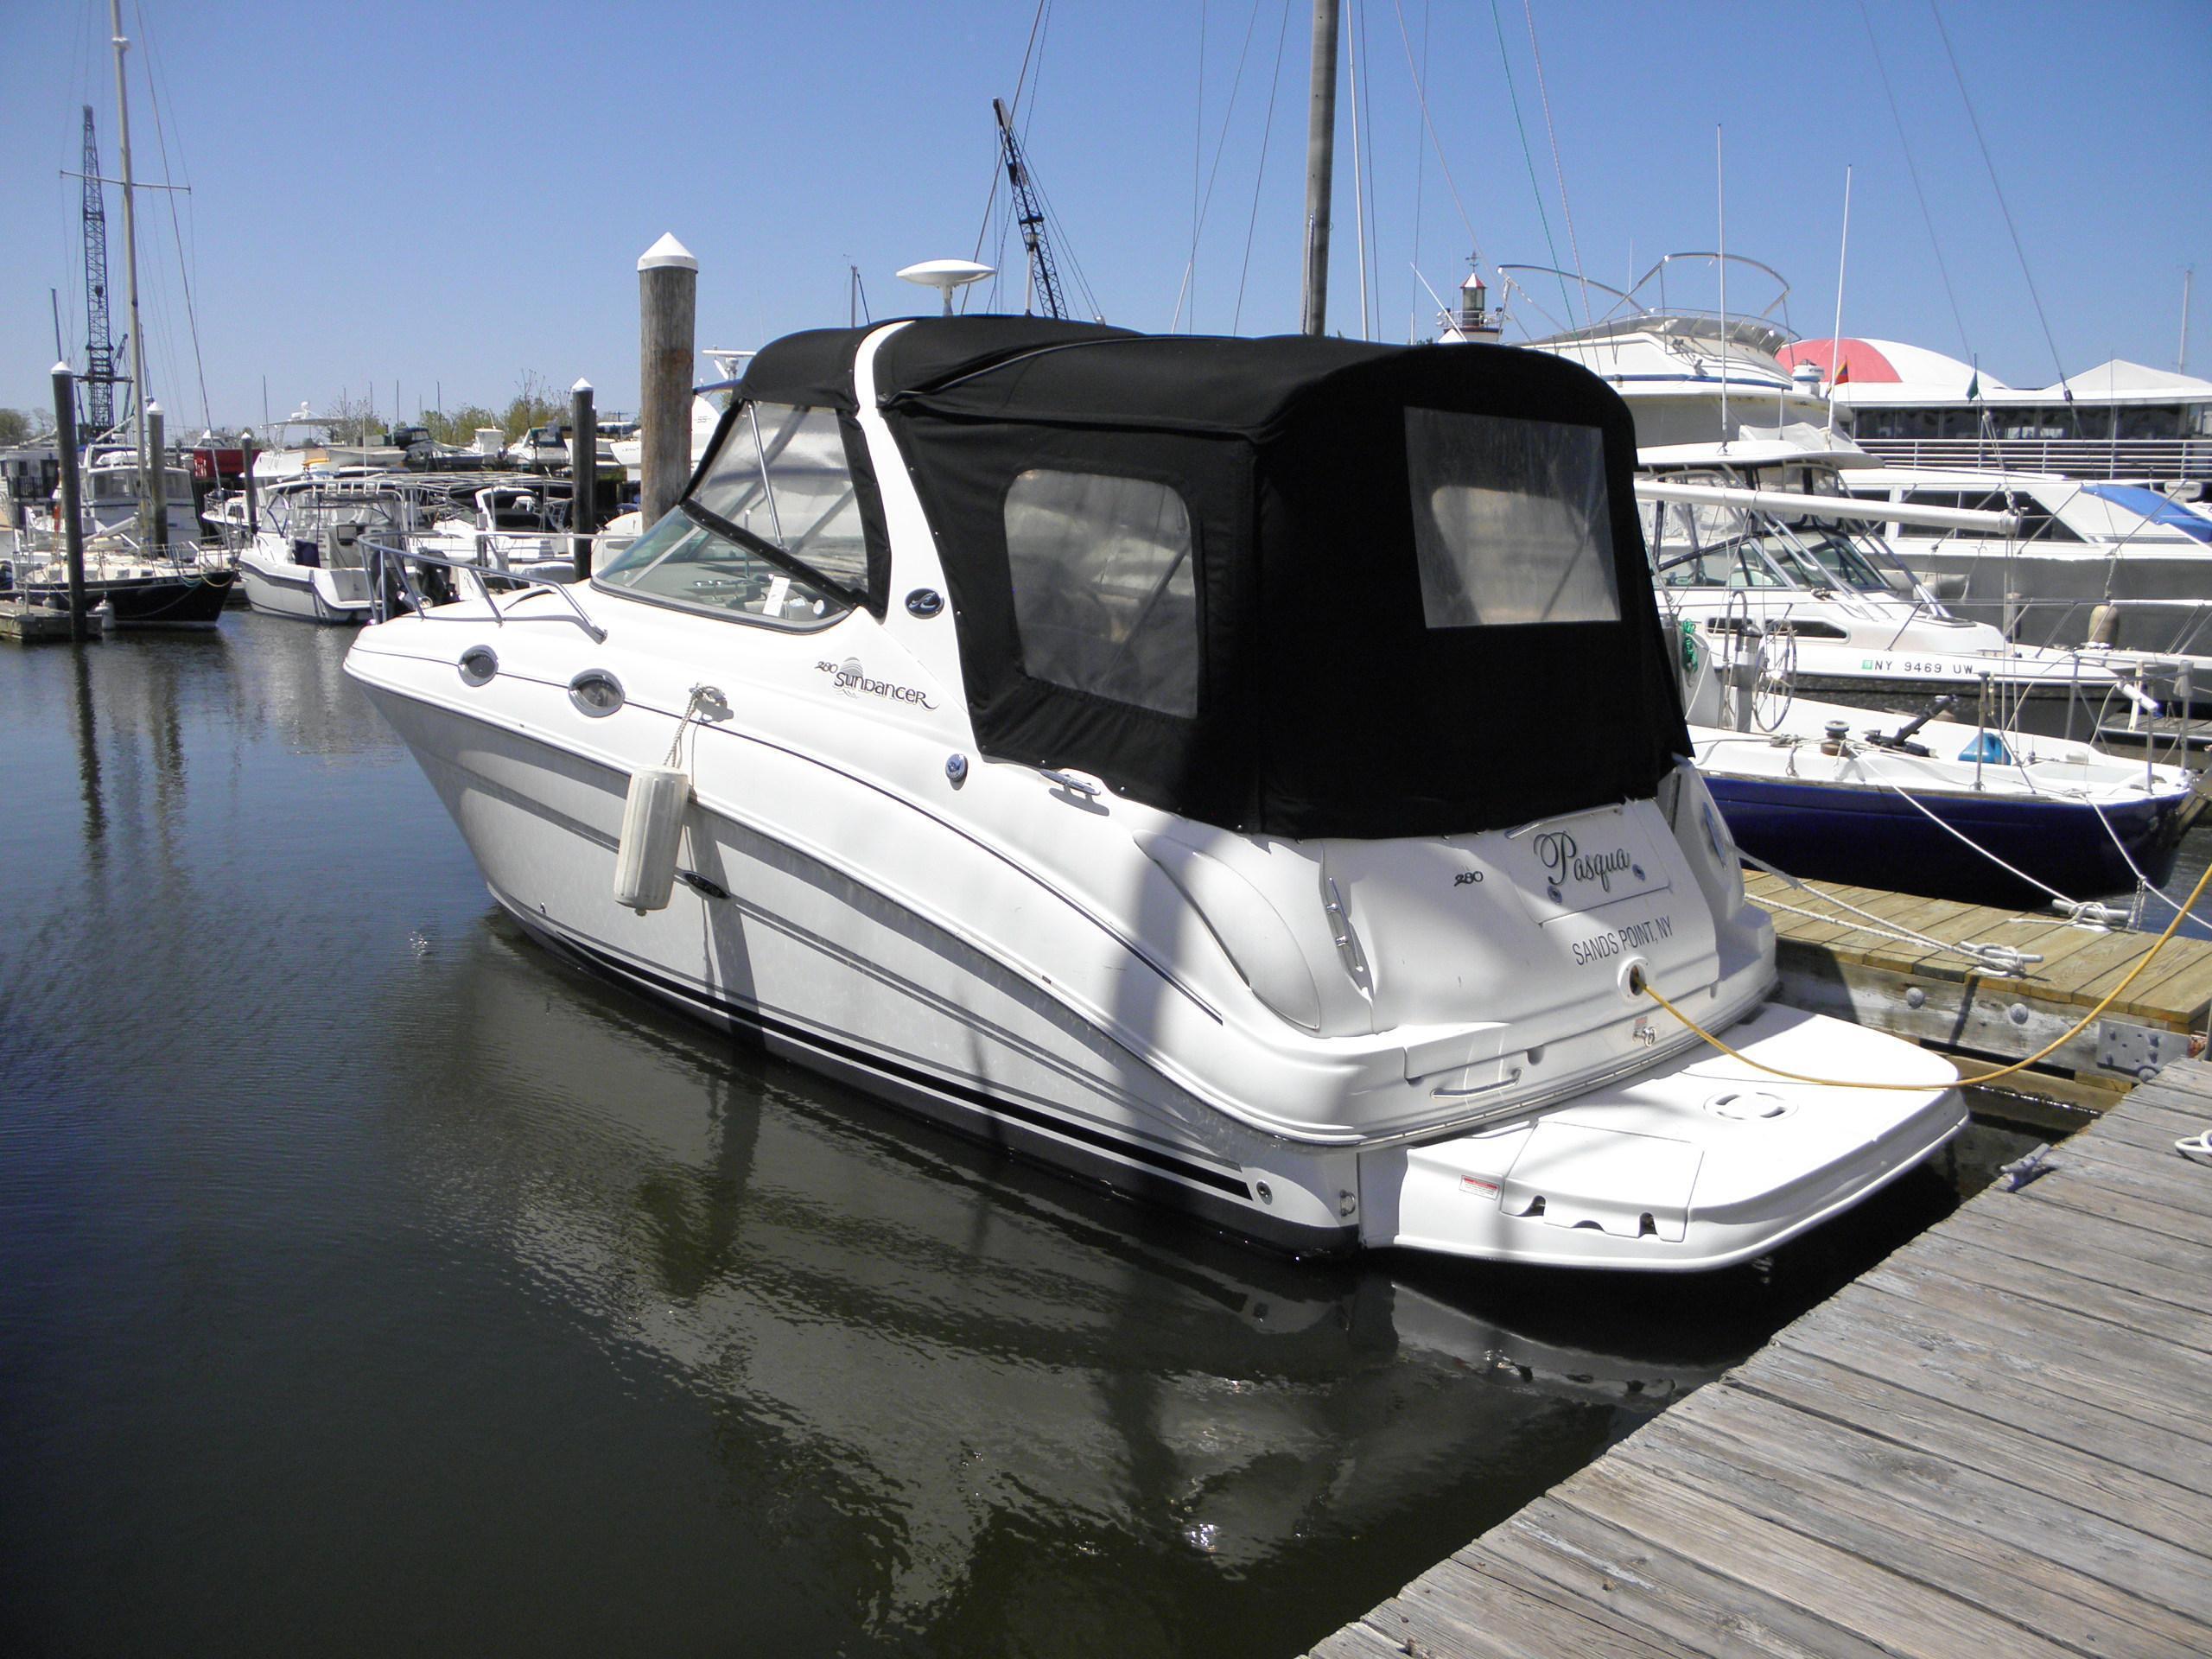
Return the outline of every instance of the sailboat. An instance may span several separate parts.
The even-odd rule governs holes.
[[[120,0],[111,0],[111,35],[115,56],[131,362],[131,418],[128,439],[95,433],[82,454],[83,497],[77,531],[83,543],[83,584],[87,605],[109,607],[116,625],[213,627],[228,600],[234,573],[227,565],[202,555],[188,474],[155,450],[149,429],[148,391],[138,301],[134,190]],[[36,604],[66,608],[70,601],[62,505],[58,495],[50,518],[16,529],[12,555],[0,560],[0,589]]]

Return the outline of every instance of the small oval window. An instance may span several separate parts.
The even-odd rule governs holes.
[[[461,654],[458,663],[458,671],[464,683],[471,686],[481,686],[492,680],[498,672],[498,659],[493,649],[488,645],[478,645],[470,647]]]
[[[626,695],[613,674],[601,669],[588,669],[576,675],[569,683],[569,693],[571,702],[587,717],[598,718],[611,715],[621,707]]]

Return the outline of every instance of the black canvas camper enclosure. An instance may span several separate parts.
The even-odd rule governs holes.
[[[1651,792],[1688,743],[1633,505],[1633,423],[1618,397],[1581,367],[1548,355],[1491,346],[1390,346],[1332,340],[1162,337],[1036,318],[922,319],[896,326],[874,355],[874,392],[932,527],[946,578],[977,746],[992,759],[1090,772],[1128,797],[1227,829],[1288,837],[1431,836],[1492,830]],[[868,510],[868,605],[880,616],[893,577],[854,396],[853,355],[876,327],[790,336],[753,359],[715,448],[748,402],[837,410]]]

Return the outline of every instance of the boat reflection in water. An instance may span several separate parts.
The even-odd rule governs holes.
[[[1241,1629],[1210,1650],[1292,1652],[1522,1503],[1753,1344],[1770,1322],[1889,1246],[1906,1211],[1948,1203],[1939,1173],[1919,1171],[1848,1223],[1787,1247],[1784,1263],[1675,1284],[1478,1266],[1381,1257],[1297,1262],[952,1139],[779,1061],[748,1055],[545,958],[501,915],[450,954],[433,946],[424,965],[446,981],[452,1028],[409,1050],[423,1070],[405,1137],[452,1228],[496,1237],[627,1375],[643,1368],[712,1412],[724,1502],[750,1519],[746,1581],[763,1586],[763,1617],[804,1616],[823,1652],[839,1637],[919,1637],[944,1650],[1184,1651],[1191,1622],[1234,1612]],[[1518,1330],[1483,1312],[1486,1301],[1514,1307]],[[1711,1318],[1727,1304],[1756,1331]],[[1107,1618],[1087,1635],[1060,1624]]]

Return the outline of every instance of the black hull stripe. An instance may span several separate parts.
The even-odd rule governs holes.
[[[670,996],[707,1007],[739,1023],[874,1071],[881,1072],[924,1091],[950,1096],[990,1115],[1012,1118],[1051,1135],[1074,1141],[1212,1189],[1249,1204],[1253,1193],[1245,1180],[1083,1123],[1073,1122],[1025,1103],[994,1096],[972,1084],[930,1073],[785,1022],[748,1005],[734,1002],[613,957],[564,934],[553,934],[557,944],[603,970],[644,983]],[[542,931],[542,925],[518,912],[525,925]]]

